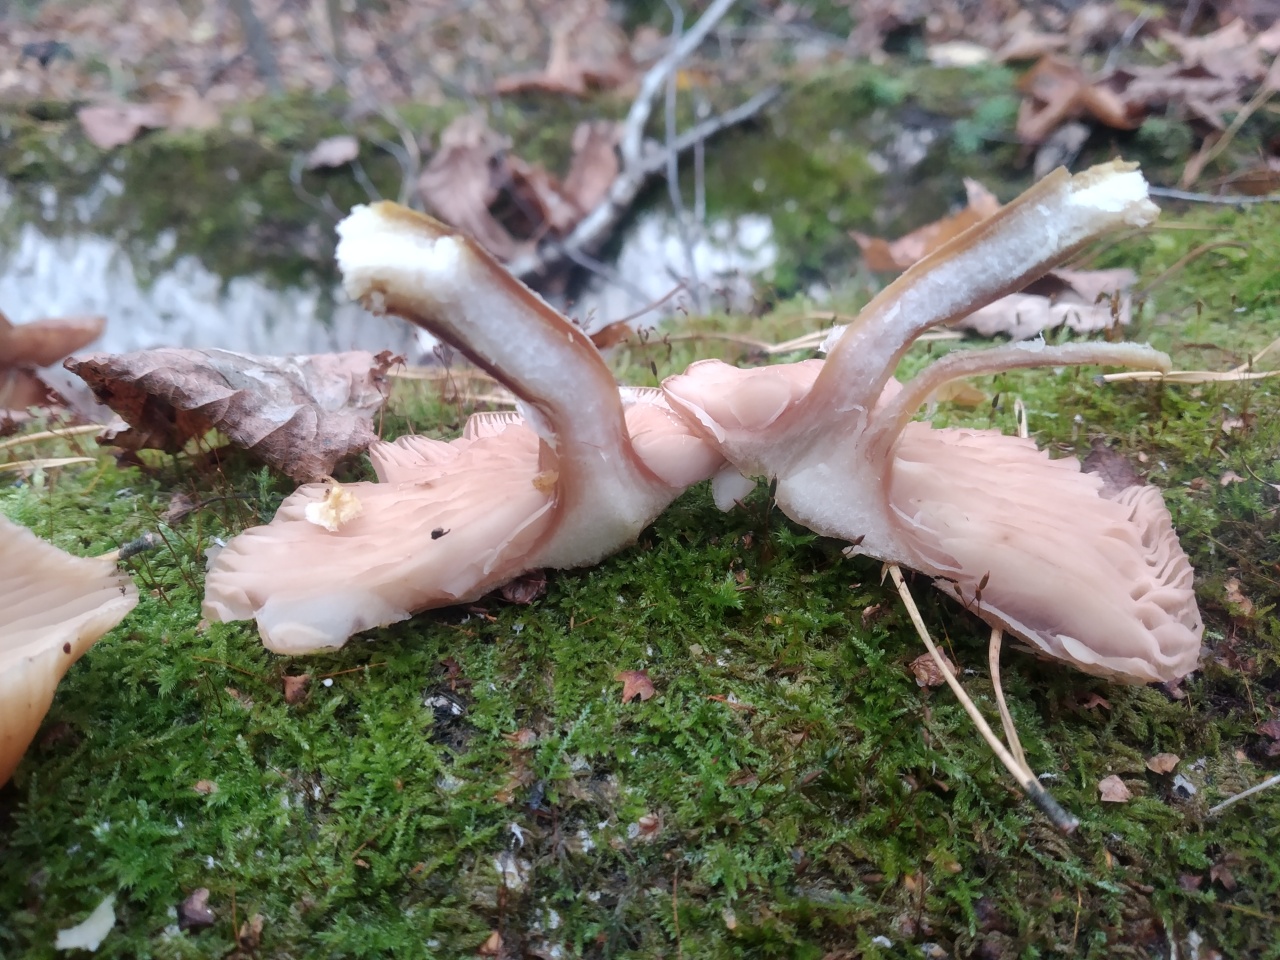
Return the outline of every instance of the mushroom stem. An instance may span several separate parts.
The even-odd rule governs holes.
[[[1105,365],[1169,370],[1173,364],[1166,354],[1142,344],[1080,342],[1048,346],[1042,341],[1021,341],[989,349],[953,352],[934,362],[905,384],[900,392],[874,414],[875,431],[883,437],[895,437],[929,396],[949,381],[966,377],[1002,373],[1009,370],[1051,366]]]
[[[1024,763],[1020,764],[1007,747],[999,739],[963,688],[932,640],[897,564],[889,564],[888,569],[915,629],[952,690],[986,742],[1031,800],[1060,832],[1071,834],[1079,825],[1078,819],[1064,810],[1050,794],[1044,790],[1032,771]]]
[[[1002,209],[919,262],[874,298],[832,347],[826,365],[807,401],[810,410],[870,411],[903,354],[924,329],[959,318],[1005,294],[1016,291],[1102,233],[1121,226],[1146,226],[1159,212],[1147,198],[1147,186],[1135,165],[1114,161],[1072,176],[1061,167]]]

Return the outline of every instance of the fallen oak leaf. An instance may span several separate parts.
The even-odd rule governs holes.
[[[1098,787],[1101,801],[1109,803],[1124,803],[1132,799],[1132,793],[1119,776],[1111,775],[1098,782]]]
[[[151,448],[177,452],[189,441],[216,429],[267,464],[302,482],[329,476],[340,460],[363,451],[376,439],[372,418],[385,402],[384,367],[373,355],[362,351],[281,358],[253,356],[229,351],[163,348],[119,355],[99,354],[66,361],[65,366],[86,381],[99,400],[121,415],[130,429],[99,441],[133,450]]]
[[[653,684],[645,670],[638,670],[634,671],[621,671],[615,676],[615,680],[623,683],[622,700],[625,705],[637,696],[642,701],[646,701],[652,698],[656,692]]]
[[[1172,772],[1176,767],[1180,761],[1180,757],[1171,753],[1159,753],[1149,758],[1146,762],[1147,768],[1153,772],[1159,774],[1166,774]]]

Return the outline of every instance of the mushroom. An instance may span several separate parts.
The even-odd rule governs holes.
[[[1112,496],[1073,459],[1052,460],[1029,441],[980,430],[937,430],[908,418],[947,379],[1022,367],[1094,363],[1169,368],[1167,356],[1132,344],[1085,343],[1054,346],[1033,342],[949,355],[900,388],[891,375],[914,338],[1024,284],[1097,235],[1120,225],[1143,225],[1157,215],[1140,174],[1130,165],[1111,163],[1071,176],[1059,169],[998,213],[939,249],[872,300],[851,326],[835,337],[827,361],[742,371],[708,360],[663,383],[669,402],[745,475],[777,478],[776,502],[787,515],[818,533],[849,540],[853,551],[922,571],[984,619],[1032,644],[1037,650],[1095,674],[1136,682],[1176,680],[1195,667],[1203,629],[1192,589],[1192,572],[1156,488],[1135,487]]]
[[[518,415],[477,415],[452,443],[411,436],[369,449],[379,483],[304,486],[286,500],[270,524],[243,532],[213,559],[206,582],[205,615],[218,620],[256,618],[265,645],[276,652],[298,654],[340,647],[352,633],[405,619],[422,610],[470,601],[533,569],[588,565],[629,544],[680,492],[723,467],[721,455],[671,411],[658,390],[621,390],[587,336],[512,277],[475,243],[427,217],[389,203],[357,208],[340,226],[339,263],[349,293],[374,311],[396,314],[429,329],[499,379],[521,399]]]
[[[98,316],[83,316],[42,319],[14,326],[4,315],[0,313],[0,408],[21,408],[44,403],[50,391],[34,372],[34,368],[49,366],[99,338],[105,327],[105,318]]]
[[[113,558],[76,558],[44,541],[25,528],[0,516],[0,785],[7,781],[36,733],[52,701],[57,684],[69,668],[94,642],[117,625],[138,601],[136,586],[117,570]]]

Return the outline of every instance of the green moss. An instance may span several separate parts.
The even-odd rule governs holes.
[[[919,689],[906,665],[921,651],[878,566],[789,524],[758,490],[743,510],[721,515],[701,487],[684,496],[629,549],[592,569],[551,574],[546,596],[523,608],[488,599],[472,609],[436,612],[372,634],[333,656],[290,661],[264,652],[250,624],[202,625],[198,607],[205,547],[273,511],[288,485],[233,461],[215,474],[191,461],[156,458],[144,469],[99,465],[0,489],[0,509],[72,552],[96,554],[156,526],[171,489],[224,497],[164,531],[169,546],[131,562],[144,596],[136,612],[69,672],[38,741],[0,800],[0,953],[51,957],[53,934],[115,891],[120,920],[100,956],[220,956],[234,947],[233,918],[265,917],[261,956],[469,956],[496,929],[511,950],[605,957],[689,956],[908,957],[929,941],[958,956],[1142,956],[1193,929],[1228,956],[1277,957],[1280,867],[1274,855],[1280,791],[1265,792],[1210,820],[1208,806],[1269,774],[1265,740],[1254,732],[1280,687],[1280,626],[1274,613],[1280,390],[1273,381],[1191,387],[1098,386],[1089,371],[1028,371],[983,381],[994,403],[973,413],[942,406],[934,420],[1013,428],[1012,395],[1024,399],[1040,443],[1081,455],[1095,436],[1113,442],[1163,488],[1194,564],[1212,657],[1178,702],[1156,689],[1119,687],[1009,653],[1003,682],[1032,765],[1083,824],[1073,839],[1054,835],[994,763],[949,692]],[[1268,207],[1244,214],[1194,212],[1105,258],[1139,265],[1147,284],[1206,241],[1247,243],[1247,257],[1214,247],[1156,285],[1133,333],[1170,349],[1180,365],[1226,367],[1266,344],[1280,327],[1276,285],[1280,215]],[[971,693],[993,715],[982,628],[919,581],[915,589],[926,620],[964,666]],[[659,340],[615,358],[629,380],[663,375],[715,344]],[[397,394],[394,424],[449,434],[467,414],[419,390]],[[172,908],[203,885],[219,918],[210,930],[177,932]],[[803,307],[761,319],[727,318],[710,325],[769,338],[795,332]],[[1198,793],[1186,799],[1144,764],[1156,752],[1174,752]],[[658,692],[651,701],[621,704],[617,672],[646,668]],[[1096,782],[1118,773],[1136,795],[1126,805],[1100,805]],[[286,704],[281,675],[311,672],[308,699]],[[1250,615],[1224,599],[1228,576],[1255,605]],[[1233,890],[1208,877],[1213,864],[1230,870]],[[499,859],[519,885],[499,883]],[[1227,469],[1247,479],[1221,486]],[[1223,431],[1228,414],[1247,425]]]

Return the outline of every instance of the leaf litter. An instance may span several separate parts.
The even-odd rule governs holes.
[[[263,462],[302,482],[327,478],[338,463],[365,450],[377,437],[372,421],[386,400],[385,376],[390,356],[356,352],[283,358],[259,357],[230,351],[164,348],[121,355],[98,354],[67,362],[66,367],[85,380],[99,399],[122,417],[128,427],[101,440],[129,450],[152,449],[177,452],[215,428]]]

